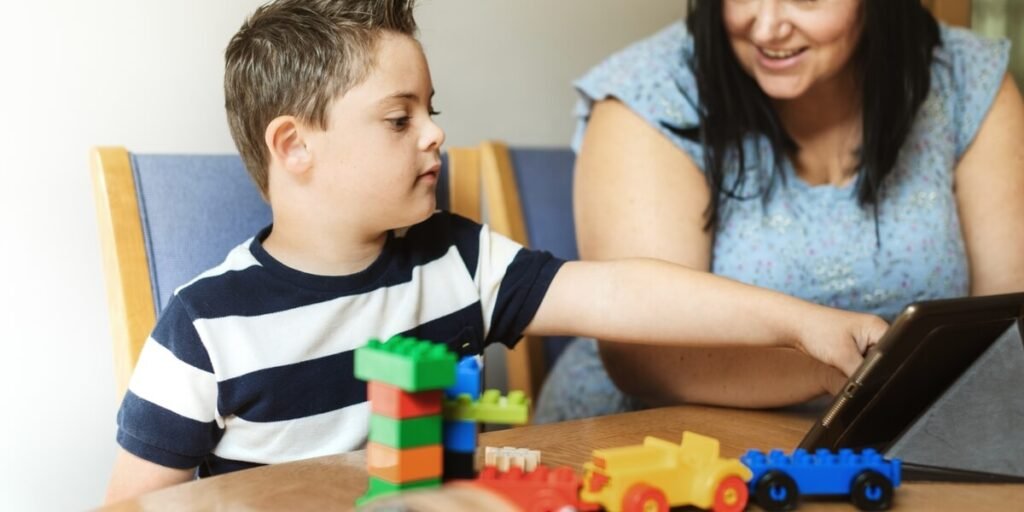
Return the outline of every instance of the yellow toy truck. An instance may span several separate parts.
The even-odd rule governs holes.
[[[601,504],[608,512],[666,512],[671,507],[690,505],[719,512],[737,512],[743,510],[748,500],[747,482],[752,476],[751,470],[737,459],[719,458],[719,440],[690,432],[684,432],[679,445],[654,437],[646,437],[642,445],[630,446],[594,451],[592,461],[584,464],[585,473],[580,498],[583,503]]]

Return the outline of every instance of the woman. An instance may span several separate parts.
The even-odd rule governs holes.
[[[580,93],[575,202],[578,241],[582,258],[652,257],[673,261],[832,306],[875,313],[891,319],[909,302],[944,297],[993,294],[1024,289],[1024,106],[1017,88],[1007,75],[1008,43],[984,40],[964,30],[939,25],[918,0],[691,0],[686,26],[680,22],[608,59],[575,83]],[[747,407],[773,407],[799,403],[839,389],[843,375],[787,350],[653,349],[599,342],[603,373],[594,342],[578,341],[559,359],[542,394],[536,417],[548,421],[616,412],[638,406],[628,394],[649,405],[684,402]]]

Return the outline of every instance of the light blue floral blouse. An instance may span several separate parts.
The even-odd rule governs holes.
[[[858,206],[855,195],[856,180],[843,186],[812,186],[798,177],[787,161],[784,182],[776,183],[768,200],[723,200],[713,247],[712,272],[744,282],[777,290],[811,301],[844,309],[869,312],[891,319],[908,303],[918,300],[966,295],[969,291],[969,271],[954,194],[954,169],[979,129],[1008,69],[1009,42],[986,40],[965,30],[941,26],[942,46],[935,50],[930,93],[921,108],[892,173],[887,178],[878,202],[878,239],[873,213]],[[693,52],[693,41],[682,22],[678,22],[608,58],[574,83],[581,97],[577,106],[578,124],[573,147],[578,150],[593,102],[615,96],[688,154],[696,165],[703,166],[702,146],[680,137],[665,127],[693,128],[699,123],[697,89],[692,70],[684,64]],[[576,340],[558,360],[540,397],[536,418],[540,422],[594,416],[636,408],[640,404],[619,392],[602,368],[593,340]],[[755,195],[767,170],[751,166],[741,195]],[[766,141],[750,139],[746,146],[762,157],[753,164],[773,165],[772,151]]]

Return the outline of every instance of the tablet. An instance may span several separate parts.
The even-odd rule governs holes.
[[[883,453],[928,410],[995,341],[1016,325],[1024,315],[1024,293],[927,301],[907,305],[876,346],[865,355],[865,360],[800,443],[800,447],[806,449],[873,448]],[[986,480],[977,475],[971,480]],[[938,473],[947,468],[933,468]]]

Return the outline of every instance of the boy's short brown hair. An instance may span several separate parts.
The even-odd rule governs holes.
[[[225,105],[231,133],[248,171],[263,195],[267,197],[269,152],[264,141],[265,130],[273,119],[282,115],[294,115],[303,122],[326,129],[328,108],[332,100],[360,83],[375,64],[375,45],[383,30],[414,36],[417,28],[412,13],[414,0],[279,0],[260,6],[245,22],[229,43],[225,53]]]

